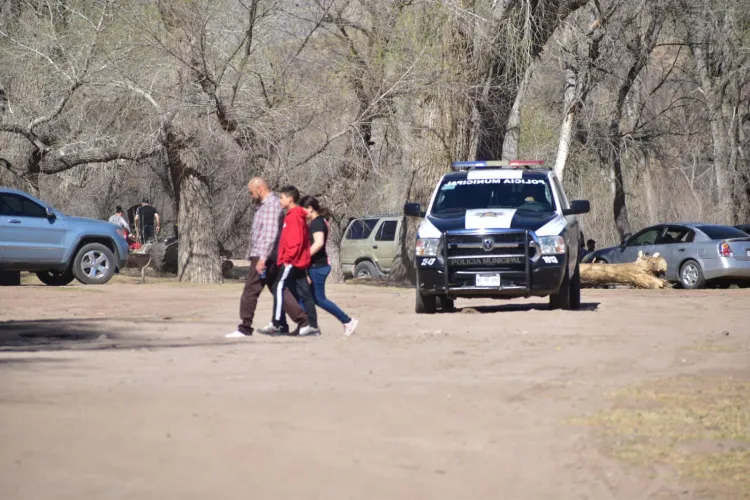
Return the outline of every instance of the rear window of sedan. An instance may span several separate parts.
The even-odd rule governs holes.
[[[710,239],[714,240],[740,238],[747,238],[748,234],[736,228],[727,226],[697,226],[697,229],[706,234]]]

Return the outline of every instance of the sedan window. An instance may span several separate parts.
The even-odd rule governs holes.
[[[670,226],[662,236],[658,240],[658,244],[690,243],[694,241],[695,236],[695,232],[689,228],[678,226]]]
[[[739,238],[747,238],[748,234],[736,228],[727,226],[697,226],[697,228],[708,236],[711,240],[715,240]]]
[[[658,228],[654,228],[645,230],[631,238],[627,243],[627,247],[638,246],[651,245],[655,244],[658,237],[662,231],[662,227]]]

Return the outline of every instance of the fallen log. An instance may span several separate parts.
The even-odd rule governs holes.
[[[600,263],[586,264],[580,264],[580,273],[582,285],[596,286],[620,284],[645,289],[659,289],[671,287],[669,282],[659,277],[668,270],[666,260],[657,253],[648,257],[639,252],[637,260],[633,263],[619,264],[604,264]]]

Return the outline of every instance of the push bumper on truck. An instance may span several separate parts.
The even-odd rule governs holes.
[[[542,246],[534,232],[527,230],[493,230],[478,231],[474,230],[452,230],[442,234],[435,256],[417,256],[416,260],[418,280],[418,290],[424,295],[438,295],[450,298],[507,298],[551,295],[559,290],[565,274],[566,254],[542,255]]]

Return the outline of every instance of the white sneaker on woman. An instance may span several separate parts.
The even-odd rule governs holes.
[[[354,318],[352,318],[349,322],[344,325],[345,329],[344,333],[347,337],[348,336],[352,335],[356,329],[358,324],[358,320]]]

